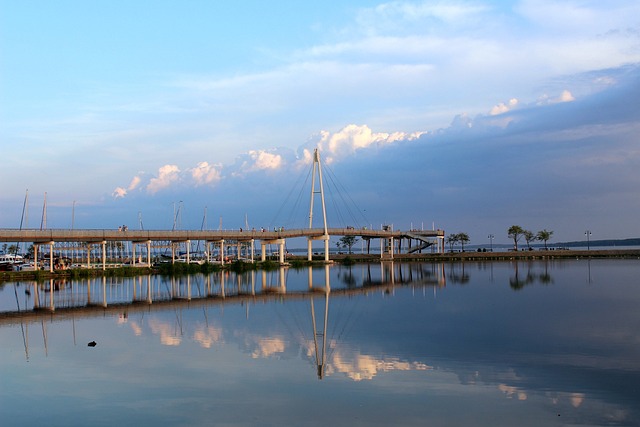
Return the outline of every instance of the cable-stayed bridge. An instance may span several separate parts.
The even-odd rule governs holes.
[[[378,239],[380,243],[380,258],[394,259],[395,241],[410,240],[409,253],[433,247],[439,252],[444,252],[444,230],[414,230],[402,231],[386,226],[378,230],[362,227],[329,228],[327,222],[320,156],[316,149],[313,164],[308,228],[289,229],[277,228],[272,231],[264,229],[237,230],[130,230],[125,227],[114,229],[0,229],[0,242],[30,243],[34,245],[34,261],[37,266],[39,248],[48,246],[49,265],[52,272],[54,265],[54,250],[61,250],[55,246],[61,243],[75,244],[75,249],[80,248],[86,255],[87,266],[91,266],[91,254],[97,254],[104,270],[107,262],[107,249],[125,243],[130,249],[132,264],[145,264],[150,266],[152,262],[152,250],[162,247],[171,249],[171,261],[182,260],[190,262],[190,242],[203,242],[206,261],[211,262],[213,254],[217,252],[219,261],[225,263],[225,248],[236,247],[235,254],[239,259],[244,249],[244,259],[254,262],[256,242],[260,244],[260,260],[266,261],[266,245],[278,245],[279,264],[285,264],[286,243],[287,239],[303,238],[307,240],[307,259],[311,262],[313,253],[312,244],[314,240],[324,241],[324,262],[330,262],[329,242],[331,237],[346,236],[358,237],[369,244],[371,240]],[[322,227],[314,226],[314,200],[320,195],[322,215]],[[175,253],[183,243],[187,253]],[[416,247],[411,245],[413,240],[417,241]]]
[[[352,228],[313,228],[311,229],[280,229],[276,231],[244,230],[221,231],[209,230],[182,230],[178,231],[166,230],[138,230],[78,229],[74,230],[62,229],[34,230],[0,229],[0,242],[33,243],[35,247],[51,245],[62,242],[71,243],[82,243],[85,250],[89,247],[97,245],[106,250],[110,243],[129,242],[134,252],[134,260],[136,246],[142,245],[139,254],[147,247],[145,253],[150,256],[152,247],[176,247],[180,244],[198,241],[204,242],[205,246],[216,245],[218,250],[223,252],[225,243],[235,246],[242,245],[254,247],[255,242],[259,242],[261,246],[260,256],[264,262],[266,254],[265,245],[276,244],[280,246],[279,255],[284,258],[286,239],[305,238],[309,241],[341,236],[353,236],[366,240],[379,239],[381,244],[381,257],[393,257],[395,248],[394,241],[401,239],[413,239],[422,243],[414,248],[422,248],[435,245],[441,252],[443,248],[444,230],[415,230],[411,231],[358,229]],[[326,262],[330,259],[328,250],[325,254]],[[308,252],[308,259],[311,260],[312,254]],[[186,244],[187,249],[191,246]],[[174,257],[179,255],[174,253]]]

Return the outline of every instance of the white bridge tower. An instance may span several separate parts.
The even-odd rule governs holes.
[[[328,232],[326,210],[323,184],[321,163],[320,162],[320,155],[317,148],[315,148],[313,156],[313,164],[311,190],[309,218],[309,229],[313,228],[314,197],[318,194],[320,195],[323,219],[323,227],[324,233],[320,236],[308,237],[308,260],[312,261],[312,240],[324,240],[324,258],[325,262],[330,262],[329,257],[329,240],[330,238]],[[316,190],[316,174],[318,177],[318,182],[319,188]]]

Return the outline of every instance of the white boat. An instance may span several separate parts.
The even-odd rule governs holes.
[[[10,271],[15,270],[24,263],[24,259],[21,255],[13,254],[0,254],[0,271]]]

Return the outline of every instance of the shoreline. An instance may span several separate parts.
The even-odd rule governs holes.
[[[393,260],[387,257],[381,258],[379,254],[333,254],[329,263],[348,265],[360,263],[393,262],[459,262],[531,260],[592,259],[640,259],[640,249],[582,250],[561,250],[504,251],[484,252],[460,252],[409,254],[394,254]],[[155,267],[123,267],[115,269],[84,269],[62,270],[51,272],[47,270],[16,272],[0,272],[0,283],[16,281],[43,280],[69,278],[81,278],[109,276],[126,277],[153,274],[189,274],[238,268],[238,264],[232,262],[223,266],[210,264],[202,266],[194,264],[190,265],[177,263],[173,269],[165,270]],[[308,261],[306,256],[300,256],[293,255],[287,257],[287,266],[293,268],[310,266],[325,265],[324,257],[314,256],[312,262]],[[278,262],[268,261],[253,264],[241,265],[240,270],[263,269],[273,269],[279,267]]]
[[[393,261],[481,261],[504,260],[526,260],[549,259],[594,258],[623,258],[627,259],[640,258],[640,249],[582,250],[563,249],[561,250],[537,250],[505,251],[483,252],[472,251],[466,252],[447,252],[442,254],[436,253],[410,254],[395,254]],[[357,262],[364,262],[381,261],[380,254],[371,255],[363,254],[341,254],[335,255],[331,258],[335,261],[343,260],[348,257]],[[384,261],[389,261],[389,259],[384,259]]]

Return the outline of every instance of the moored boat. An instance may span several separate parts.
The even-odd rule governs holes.
[[[13,254],[0,254],[0,271],[13,271],[24,263],[24,259],[21,255]]]

